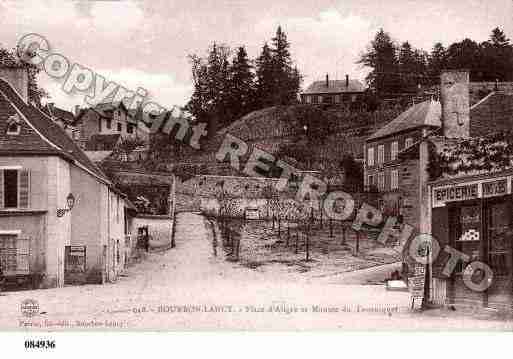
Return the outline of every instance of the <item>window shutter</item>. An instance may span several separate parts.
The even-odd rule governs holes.
[[[4,171],[2,170],[0,170],[0,208],[3,208],[4,206]]]
[[[30,183],[30,175],[28,170],[21,170],[18,172],[19,188],[19,199],[18,204],[19,208],[29,208]]]

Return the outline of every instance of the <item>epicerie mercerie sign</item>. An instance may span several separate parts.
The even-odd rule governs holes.
[[[439,187],[433,187],[433,208],[446,206],[446,203],[476,199],[493,197],[506,195],[511,193],[511,179],[501,178],[502,179],[490,180],[474,181],[467,183],[461,183]]]

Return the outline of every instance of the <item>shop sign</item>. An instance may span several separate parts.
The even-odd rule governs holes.
[[[507,180],[505,179],[501,179],[503,180],[499,180],[490,182],[484,182],[482,185],[482,189],[483,197],[490,197],[506,195],[508,191],[507,190]]]
[[[247,208],[245,212],[245,218],[249,220],[256,220],[260,219],[259,216],[259,210],[254,208]]]
[[[73,256],[84,257],[85,255],[86,250],[85,246],[70,246],[70,255]]]
[[[478,183],[474,183],[470,184],[466,184],[447,187],[439,188],[434,188],[434,199],[435,207],[442,206],[447,202],[460,201],[475,199],[479,197],[478,187]]]
[[[508,195],[511,191],[508,185],[508,179],[503,178],[491,181],[475,181],[470,183],[458,184],[435,188],[433,190],[433,207],[443,207],[446,203],[451,202],[493,197]]]

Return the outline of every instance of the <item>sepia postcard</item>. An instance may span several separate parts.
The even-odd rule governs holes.
[[[513,1],[436,0],[198,1],[76,1],[0,1],[0,331],[31,333],[157,331],[513,331],[513,36]],[[25,340],[25,349],[53,349],[54,340]]]

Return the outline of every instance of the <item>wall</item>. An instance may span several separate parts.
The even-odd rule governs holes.
[[[390,177],[389,170],[394,169],[401,164],[401,160],[398,157],[395,161],[391,161],[391,150],[392,142],[398,141],[398,152],[402,151],[405,147],[405,142],[407,138],[411,138],[413,144],[422,138],[422,130],[420,129],[410,131],[401,133],[388,137],[366,142],[364,154],[365,158],[364,173],[364,177],[365,185],[368,185],[368,176],[373,174],[375,183],[377,183],[377,174],[387,168],[387,172],[385,176],[385,188],[390,189]],[[378,165],[378,146],[384,145],[384,162],[382,165]],[[368,161],[368,148],[374,148],[374,166],[369,166]]]
[[[405,159],[400,168],[399,175],[399,185],[403,200],[401,210],[404,222],[414,227],[417,232],[420,224],[420,214],[419,191],[420,187],[419,164],[419,159]]]
[[[470,100],[471,105],[472,105],[478,102],[490,92],[494,91],[506,95],[513,95],[513,82],[498,82],[500,83],[492,82],[471,82],[469,86]]]
[[[105,233],[102,233],[101,221],[102,211],[101,205],[102,201],[101,192],[101,185],[97,180],[80,169],[76,167],[72,167],[71,172],[71,180],[72,190],[76,200],[74,208],[70,213],[72,220],[72,230],[71,245],[83,245],[87,246],[86,261],[86,271],[88,276],[93,277],[101,275],[102,265],[102,245],[107,244]]]
[[[470,111],[470,133],[471,137],[476,137],[485,136],[500,131],[509,131],[513,130],[513,95],[507,95],[496,93],[494,93],[481,102],[475,105]]]
[[[469,97],[469,71],[451,70],[447,70],[441,73],[441,93],[442,115],[442,125],[444,137],[452,138],[464,138],[470,136],[469,121],[470,102]]]
[[[89,109],[82,117],[80,127],[80,131],[81,141],[84,142],[88,141],[92,135],[97,134],[99,129],[99,115],[94,111]]]
[[[56,213],[58,208],[66,208],[67,203],[66,198],[71,191],[70,180],[70,164],[62,159],[57,157],[49,157],[47,167],[49,176],[47,184],[48,192],[48,203],[47,228],[46,259],[46,277],[44,283],[45,287],[59,287],[64,285],[64,250],[66,245],[70,245],[71,231],[71,216],[65,215],[59,218]]]

